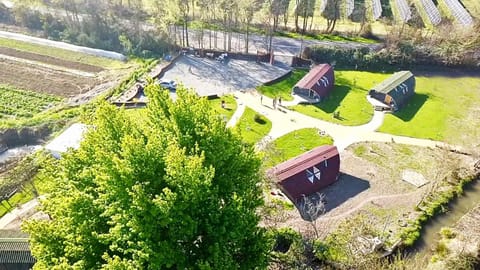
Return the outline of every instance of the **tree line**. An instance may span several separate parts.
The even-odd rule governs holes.
[[[266,35],[265,48],[270,49],[272,36],[279,30],[286,30],[304,34],[314,31],[312,27],[314,18],[322,16],[326,22],[323,32],[331,33],[335,31],[337,20],[347,18],[365,25],[369,22],[366,3],[362,1],[355,1],[355,11],[350,14],[344,12],[347,0],[258,0],[233,1],[225,0],[168,0],[164,1],[144,0],[104,0],[100,1],[86,0],[17,0],[11,9],[0,3],[0,22],[19,25],[42,33],[44,37],[56,40],[61,40],[81,45],[117,51],[127,54],[146,55],[162,53],[172,48],[170,44],[185,47],[194,46],[204,48],[218,48],[228,51],[233,50],[232,37],[237,34],[244,42],[243,51],[248,52],[250,34],[254,32]],[[196,31],[188,31],[193,27]]]

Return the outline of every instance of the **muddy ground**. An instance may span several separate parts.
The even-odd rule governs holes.
[[[62,67],[88,72],[95,73],[105,70],[100,67],[86,64],[77,62],[69,61],[49,56],[17,50],[9,48],[4,47],[0,47],[0,54],[18,58],[25,59]]]
[[[18,88],[65,97],[71,97],[88,91],[88,90],[99,82],[96,78],[88,78],[81,76],[74,75],[69,73],[50,69],[39,65],[32,65],[8,60],[4,59],[0,59],[0,84],[8,84]]]

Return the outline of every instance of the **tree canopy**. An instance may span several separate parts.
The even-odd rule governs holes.
[[[148,105],[148,119],[142,119],[141,124],[121,110],[106,104],[102,105],[96,113],[92,128],[78,150],[64,155],[58,163],[47,167],[45,174],[56,184],[42,203],[42,210],[50,216],[49,220],[28,221],[23,228],[30,234],[31,250],[37,261],[34,269],[260,269],[266,267],[268,246],[263,230],[257,226],[259,218],[255,211],[263,202],[259,183],[261,178],[259,171],[260,162],[251,145],[243,143],[239,135],[226,127],[222,119],[214,113],[208,102],[185,90],[178,90],[176,102],[171,100],[168,92],[155,85],[145,87],[150,101]]]

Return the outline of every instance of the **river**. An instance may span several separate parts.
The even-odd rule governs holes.
[[[452,201],[448,206],[448,211],[438,215],[428,221],[424,226],[421,232],[421,237],[416,243],[412,251],[418,254],[419,257],[430,258],[433,253],[432,252],[440,238],[439,231],[444,227],[452,227],[467,213],[480,203],[480,179],[476,179],[465,186],[463,194]]]
[[[41,146],[39,145],[25,145],[27,146],[22,146],[9,149],[4,152],[0,153],[0,164],[4,163],[10,159],[13,158],[20,157],[32,152],[41,148]]]

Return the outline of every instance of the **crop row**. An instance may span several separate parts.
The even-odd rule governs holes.
[[[57,104],[61,99],[57,97],[49,95],[23,90],[16,89],[6,86],[0,85],[0,116],[6,116],[27,117],[31,117],[35,114],[40,112],[44,110],[50,106]]]

